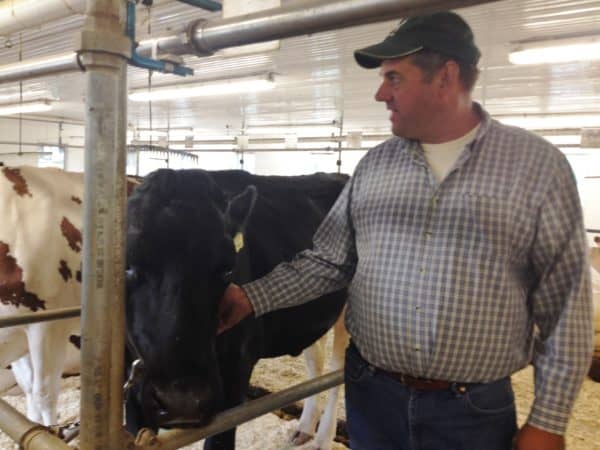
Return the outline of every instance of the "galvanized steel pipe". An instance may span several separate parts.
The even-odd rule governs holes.
[[[60,55],[11,64],[0,67],[0,84],[22,80],[70,72],[75,72],[81,70],[76,53]]]
[[[152,46],[156,45],[156,51],[178,55],[189,54],[210,55],[218,50],[230,47],[298,36],[307,34],[394,19],[402,16],[420,12],[465,7],[498,0],[341,0],[325,2],[318,0],[304,0],[278,8],[261,11],[257,13],[224,19],[194,22],[188,27],[188,31],[176,35],[159,38],[154,42],[144,42],[135,50],[139,55],[146,56],[152,54]],[[15,81],[80,70],[75,53],[21,63],[16,63],[0,67],[0,84]]]
[[[82,61],[87,71],[85,154],[85,169],[82,307],[81,427],[80,450],[123,449],[122,412],[122,394],[120,384],[111,379],[120,366],[113,368],[115,355],[122,355],[125,340],[122,327],[124,308],[122,277],[115,277],[116,270],[122,270],[122,230],[119,224],[123,221],[125,192],[118,191],[124,182],[125,172],[121,170],[121,153],[125,154],[125,121],[126,59],[130,54],[130,40],[124,37],[124,3],[120,0],[89,0],[86,21],[82,34]],[[115,417],[120,420],[115,430]]]
[[[26,450],[72,450],[72,447],[69,446],[59,438],[51,433],[48,429],[35,422],[29,420],[2,399],[0,399],[0,422],[2,430],[12,439],[19,444],[19,448]]]
[[[0,84],[7,83],[53,75],[68,73],[79,72],[84,69],[79,60],[77,53],[73,52],[54,56],[28,60],[23,62],[17,62],[0,67]],[[158,51],[163,52],[163,46],[172,49],[174,41],[179,52],[191,52],[191,47],[181,44],[187,39],[182,36],[174,36],[156,40],[156,47]],[[142,56],[150,56],[152,53],[153,42],[147,41],[137,47],[137,53]]]
[[[339,370],[283,390],[249,402],[218,414],[210,424],[202,428],[193,430],[173,430],[158,434],[156,446],[162,450],[173,450],[227,430],[233,427],[299,400],[343,383],[343,370]]]
[[[81,307],[69,307],[67,308],[61,308],[50,310],[11,316],[0,318],[0,328],[22,325],[36,322],[40,322],[77,317],[81,314]]]
[[[112,258],[113,264],[113,276],[111,282],[115,293],[110,301],[112,335],[113,341],[111,346],[110,375],[110,387],[109,444],[111,449],[117,449],[124,448],[123,441],[124,436],[123,423],[123,387],[125,368],[124,344],[126,339],[125,302],[125,241],[127,192],[126,169],[127,158],[126,145],[127,123],[127,64],[122,64],[119,69],[119,86],[117,110],[118,116],[114,118],[116,125],[117,146],[114,153],[114,189],[113,193],[115,204],[113,237],[112,241],[113,253]]]
[[[85,0],[14,0],[10,1],[4,1],[0,7],[0,34],[5,36],[29,28],[35,27],[45,23],[75,14],[82,14],[85,9]]]
[[[412,14],[465,7],[498,0],[342,0],[325,2],[321,0],[305,0],[287,4],[280,8],[269,9],[239,17],[198,22],[193,25],[191,33],[191,41],[198,54],[210,55],[216,51],[225,48],[308,34],[393,19]]]

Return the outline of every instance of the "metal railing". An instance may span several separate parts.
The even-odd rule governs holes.
[[[72,318],[80,316],[81,312],[81,307],[68,307],[66,308],[59,308],[51,310],[10,316],[2,318],[0,318],[0,328],[22,325],[38,322],[50,321],[60,319]]]

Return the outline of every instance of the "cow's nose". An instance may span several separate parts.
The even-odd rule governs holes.
[[[152,386],[152,402],[155,406],[155,416],[158,422],[161,427],[174,427],[197,426],[205,422],[208,416],[207,414],[212,412],[211,398],[204,389],[191,389],[186,383],[180,382],[174,382],[166,386]]]

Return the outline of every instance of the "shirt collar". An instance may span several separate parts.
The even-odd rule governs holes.
[[[478,148],[479,141],[483,138],[490,128],[493,120],[487,111],[477,102],[473,101],[473,107],[481,119],[480,125],[475,137],[469,146],[464,156],[465,161],[471,154],[471,152]],[[399,138],[404,141],[407,154],[416,162],[422,164],[426,164],[423,150],[419,142],[415,140],[404,138]]]

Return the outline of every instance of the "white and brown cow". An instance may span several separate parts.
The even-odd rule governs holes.
[[[81,273],[83,174],[65,172],[57,169],[27,167],[15,168],[3,167],[0,172],[0,205],[3,221],[0,227],[0,315],[9,316],[78,305],[80,297]],[[68,319],[0,329],[0,367],[12,366],[16,379],[26,395],[28,418],[47,425],[56,423],[56,404],[60,379],[64,366],[69,337],[79,333],[79,319]]]
[[[592,362],[592,366],[589,372],[589,376],[595,381],[600,382],[600,237],[596,237],[594,240],[597,246],[590,248],[590,255],[591,275],[593,296],[594,308],[594,321],[595,327],[594,350],[594,354]]]

